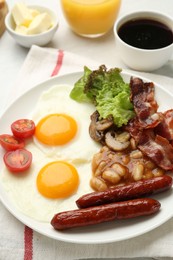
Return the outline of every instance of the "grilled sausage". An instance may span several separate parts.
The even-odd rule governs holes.
[[[51,221],[51,225],[57,230],[61,230],[78,227],[92,225],[104,222],[121,219],[128,219],[140,216],[143,216],[153,214],[159,211],[161,204],[156,200],[148,198],[141,199],[137,199],[120,202],[114,203],[82,209],[67,211],[59,213],[54,216]]]
[[[101,192],[94,192],[84,195],[77,200],[76,203],[79,208],[85,208],[98,205],[101,205],[114,202],[127,200],[131,199],[138,198],[145,196],[149,196],[170,189],[173,181],[171,177],[167,175],[162,176],[149,179],[139,181],[123,186],[118,186],[114,188]]]

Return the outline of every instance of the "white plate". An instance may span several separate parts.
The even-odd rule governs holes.
[[[159,213],[155,215],[147,217],[143,217],[129,220],[115,221],[98,225],[68,230],[61,232],[54,230],[50,224],[36,221],[26,216],[20,212],[10,200],[2,185],[0,183],[0,198],[5,207],[20,221],[39,233],[54,239],[73,243],[94,244],[114,242],[123,240],[138,236],[152,230],[165,222],[172,217],[173,213],[171,206],[173,203],[173,189],[152,197],[158,199],[161,203],[161,209]],[[52,78],[34,87],[16,100],[5,112],[0,119],[1,133],[9,133],[9,126],[16,118],[23,118],[30,114],[32,109],[35,105],[40,95],[43,91],[48,89],[55,84],[69,84],[73,85],[81,77],[82,72],[75,73]],[[156,99],[158,102],[160,111],[164,111],[173,107],[173,95],[160,86],[156,85]],[[122,74],[125,81],[128,83],[131,75],[124,71]],[[2,158],[2,150],[1,152],[0,165],[0,169],[3,165]],[[146,81],[151,81],[147,79],[143,79]]]

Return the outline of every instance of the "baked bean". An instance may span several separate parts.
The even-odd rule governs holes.
[[[101,175],[101,174],[104,169],[106,165],[106,162],[105,161],[101,161],[97,168],[95,172],[95,176],[97,177],[97,176]]]
[[[114,163],[111,167],[117,174],[121,176],[125,176],[126,172],[127,172],[127,168],[121,164],[119,163]]]
[[[136,150],[137,149],[136,142],[134,138],[131,138],[130,141],[131,146],[132,150]]]
[[[108,188],[105,182],[102,180],[98,178],[94,177],[92,177],[90,183],[91,186],[94,190],[99,191],[104,191]]]
[[[144,179],[154,178],[155,177],[164,175],[166,172],[159,167],[139,150],[136,143],[134,139],[129,137],[129,135],[126,131],[118,134],[117,133],[116,140],[124,145],[123,142],[129,142],[130,146],[124,146],[123,150],[119,151],[116,151],[105,145],[102,147],[98,153],[94,155],[92,163],[92,169],[93,175],[91,181],[91,186],[94,190],[99,191],[104,191],[109,188],[114,188],[115,186],[128,184],[128,183]]]
[[[108,169],[104,171],[102,175],[103,178],[113,184],[116,184],[120,182],[121,178],[121,176],[116,172],[112,169]]]
[[[130,162],[130,156],[128,155],[124,155],[122,158],[122,163],[126,165]]]
[[[143,155],[141,151],[137,149],[138,150],[135,150],[130,153],[130,157],[134,159],[138,159],[143,157]]]
[[[132,175],[134,180],[137,181],[141,180],[143,176],[144,170],[144,165],[141,163],[136,163],[138,164],[134,165],[134,167],[132,171]]]

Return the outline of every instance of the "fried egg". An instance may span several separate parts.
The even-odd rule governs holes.
[[[1,181],[10,198],[19,210],[24,214],[38,221],[49,222],[56,213],[67,210],[71,210],[77,208],[75,202],[80,196],[93,191],[90,186],[91,170],[91,161],[94,154],[100,149],[100,145],[95,143],[90,137],[88,130],[90,122],[90,116],[94,111],[94,106],[91,104],[78,103],[69,97],[72,86],[59,86],[54,85],[48,90],[42,93],[35,107],[32,112],[32,118],[36,125],[36,130],[33,139],[27,143],[26,148],[32,153],[33,159],[32,165],[28,171],[20,175],[14,175],[9,172],[6,167],[2,170]]]
[[[91,161],[92,155],[98,150],[99,146],[90,138],[88,130],[90,122],[90,115],[94,112],[95,108],[92,104],[84,103],[79,103],[70,98],[69,95],[72,87],[68,85],[62,86],[54,86],[47,91],[43,93],[38,101],[36,108],[34,109],[32,117],[37,126],[36,135],[34,138],[34,142],[37,147],[47,156],[56,159],[57,157],[62,160],[67,160],[71,162],[87,162]],[[37,129],[41,127],[40,126],[48,117],[50,125],[46,126],[47,130],[52,131],[57,125],[55,121],[57,121],[60,119],[64,122],[63,127],[65,127],[64,124],[71,125],[71,130],[69,130],[73,136],[72,138],[63,136],[62,131],[59,139],[64,140],[64,144],[56,145],[52,145],[46,144],[46,137],[41,137],[40,131]],[[72,121],[76,121],[76,125]],[[50,134],[48,138],[50,141]],[[67,143],[67,138],[69,138]]]

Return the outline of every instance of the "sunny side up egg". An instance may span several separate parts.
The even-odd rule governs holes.
[[[42,120],[46,117],[56,113],[70,117],[75,121],[77,125],[77,129],[75,129],[74,125],[71,127],[75,133],[73,138],[70,141],[63,145],[56,145],[56,146],[44,144],[39,140],[38,135],[34,137],[34,142],[37,147],[48,157],[56,159],[57,157],[62,160],[66,160],[73,163],[77,162],[79,163],[83,163],[91,161],[92,157],[96,150],[98,150],[100,146],[93,141],[90,137],[88,132],[90,121],[90,116],[94,111],[95,109],[93,105],[88,103],[79,103],[71,99],[69,96],[72,86],[65,86],[54,86],[46,92],[42,94],[32,115],[32,118],[36,124]],[[50,130],[55,127],[53,122],[52,126],[46,127]]]
[[[33,160],[31,167],[24,175],[19,176],[15,176],[8,171],[4,166],[1,176],[1,181],[10,198],[19,210],[26,215],[39,221],[50,222],[54,214],[59,212],[76,208],[75,201],[81,196],[92,191],[90,186],[91,170],[91,162],[93,155],[101,148],[89,136],[88,128],[90,123],[90,115],[94,112],[94,107],[90,104],[78,103],[69,97],[72,86],[59,86],[54,85],[48,90],[42,93],[32,113],[32,118],[36,124],[36,131],[32,141],[27,144],[26,149],[32,152]],[[61,130],[57,127],[61,124]],[[60,132],[56,136],[55,133]],[[63,172],[63,174],[58,174]]]

